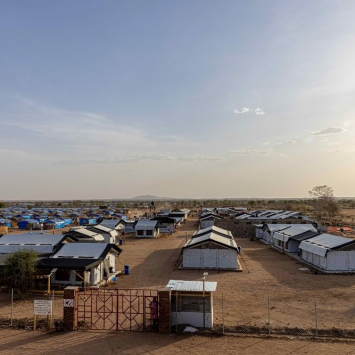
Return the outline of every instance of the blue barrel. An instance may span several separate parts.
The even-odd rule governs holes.
[[[123,244],[123,240],[121,239],[119,239],[119,245],[122,245]]]
[[[129,265],[124,265],[124,267],[125,275],[129,275]]]
[[[241,247],[239,246],[236,248],[238,249],[238,253],[241,254]]]

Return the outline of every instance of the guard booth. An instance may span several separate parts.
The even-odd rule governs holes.
[[[205,329],[212,329],[214,324],[213,307],[213,292],[215,292],[217,287],[217,282],[194,281],[170,280],[165,289],[171,290],[171,307],[172,327],[177,329],[181,327],[188,326]]]

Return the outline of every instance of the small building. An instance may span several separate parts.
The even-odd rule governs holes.
[[[135,226],[136,237],[139,238],[157,238],[159,235],[158,221],[156,220],[138,220]]]
[[[84,218],[80,218],[79,222],[80,226],[89,225],[93,225],[97,223],[97,218],[93,218],[83,217]]]
[[[72,228],[66,233],[65,234],[73,239],[77,242],[86,242],[84,243],[97,242],[103,243],[105,242],[105,238],[99,233],[89,230],[85,228],[77,227],[79,228]]]
[[[40,259],[40,268],[48,270],[58,269],[51,275],[51,284],[71,285],[82,286],[86,285],[91,286],[97,286],[110,279],[117,274],[116,269],[116,258],[123,251],[114,244],[98,243],[100,244],[88,243],[71,243],[65,244],[50,257]]]
[[[291,225],[278,231],[275,231],[272,235],[273,241],[273,245],[278,249],[285,251],[285,252],[296,253],[300,252],[299,246],[302,241],[309,239],[319,234],[320,234],[314,227],[312,224],[308,224],[302,225]]]
[[[355,240],[353,239],[336,236],[325,233],[301,242],[299,247],[302,252],[302,258],[305,262],[314,266],[327,272],[341,273],[346,272],[355,272]]]
[[[44,222],[44,229],[60,229],[65,227],[65,222],[61,219],[50,219]]]
[[[158,221],[158,225],[159,233],[163,233],[170,234],[174,233],[175,229],[175,219],[173,218],[161,216],[160,216],[150,219],[153,220]]]
[[[40,230],[41,228],[41,224],[38,220],[34,219],[25,219],[18,222],[18,228],[21,229],[26,230],[33,229]]]
[[[170,280],[165,288],[171,290],[172,326],[189,325],[199,328],[207,328],[212,329],[214,324],[213,299],[213,292],[215,292],[217,287],[217,282]]]
[[[316,232],[314,225],[310,223],[302,224],[292,224],[286,223],[288,224],[277,223],[267,224],[255,225],[256,229],[256,236],[260,239],[267,244],[273,244],[278,247],[278,242],[275,243],[275,239],[274,237],[275,233],[281,234],[287,230],[290,235],[294,235],[300,233],[308,231],[312,231]]]
[[[17,251],[22,250],[32,250],[39,254],[51,254],[59,245],[71,242],[74,242],[69,236],[58,234],[32,233],[25,233],[23,234],[5,235],[0,238],[0,254],[11,254]]]
[[[12,224],[11,220],[10,220],[6,218],[0,218],[0,226],[4,226],[10,228],[11,228]]]
[[[87,230],[100,234],[103,236],[106,243],[110,243],[115,244],[116,242],[116,238],[118,237],[119,233],[114,229],[109,228],[104,226],[100,224],[96,225],[87,227]]]
[[[211,269],[239,270],[240,266],[238,262],[238,248],[230,231],[224,230],[217,227],[213,226],[197,231],[182,249],[183,261],[180,268]]]
[[[122,226],[122,234],[134,234],[136,233],[135,226],[137,222],[132,220],[124,221],[126,220],[120,220],[118,225],[121,226]]]
[[[213,226],[216,219],[221,219],[223,218],[218,215],[213,213],[205,213],[200,216],[200,229],[202,229]]]
[[[104,219],[98,224],[100,225],[117,231],[120,232],[123,230],[123,225],[119,222],[122,220],[118,219]]]

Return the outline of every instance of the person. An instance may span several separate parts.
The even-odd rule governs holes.
[[[150,318],[153,323],[153,327],[155,330],[158,324],[158,304],[157,299],[155,296],[152,301],[151,301],[149,305],[150,309]]]

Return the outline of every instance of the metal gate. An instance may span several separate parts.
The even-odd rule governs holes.
[[[154,299],[158,302],[158,290],[128,289],[129,290],[116,289],[106,289],[85,289],[78,292],[76,299],[77,329],[96,330],[136,331],[155,331],[157,326],[153,320],[157,321],[157,316],[158,304],[156,304],[156,311],[155,316],[151,309],[151,303]]]

